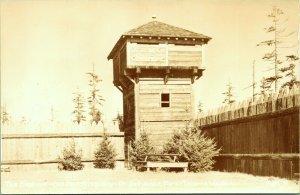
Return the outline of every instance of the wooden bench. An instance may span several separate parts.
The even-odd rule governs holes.
[[[178,162],[177,157],[180,155],[178,154],[148,154],[146,155],[145,156],[145,160],[143,161],[138,161],[134,162],[134,167],[135,165],[136,170],[138,170],[138,168],[145,168],[148,170],[146,171],[150,170],[150,168],[172,168],[182,168],[186,173],[188,166],[188,162]],[[148,161],[148,158],[152,156],[161,157],[171,157],[171,161],[165,162],[167,161]]]

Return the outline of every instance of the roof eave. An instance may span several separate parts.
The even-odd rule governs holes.
[[[121,35],[117,42],[114,46],[113,48],[107,57],[108,60],[113,59],[114,55],[116,51],[120,44],[121,46],[122,42],[122,41],[126,40],[124,35]]]
[[[206,44],[213,38],[203,35],[206,37],[192,37],[186,36],[188,37],[179,36],[175,37],[177,36],[156,36],[158,35],[153,36],[144,34],[135,35],[131,34],[122,34],[119,39],[109,54],[107,58],[108,60],[113,59],[113,58],[118,47],[121,45],[124,40],[125,42],[128,38],[137,37],[149,37],[156,38],[160,37],[163,38],[167,37],[172,38],[186,38],[195,39],[199,39],[203,40],[203,43]]]
[[[180,36],[168,35],[157,35],[141,34],[143,33],[137,34],[126,34],[126,33],[121,36],[124,36],[130,37],[132,36],[141,37],[139,36],[146,37],[163,37],[178,38],[188,38],[203,39],[210,39],[212,38],[205,35],[197,36],[186,36],[178,35]]]

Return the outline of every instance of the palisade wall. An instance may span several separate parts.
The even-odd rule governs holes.
[[[286,88],[277,94],[271,94],[259,97],[254,100],[251,98],[242,102],[236,103],[213,110],[199,117],[196,122],[207,135],[215,139],[218,145],[222,150],[220,154],[216,159],[215,170],[243,172],[256,175],[285,177],[286,178],[292,178],[299,173],[299,113],[300,99],[299,86],[295,86],[291,89]]]
[[[96,148],[103,138],[103,133],[65,133],[53,134],[55,133],[48,134],[42,133],[44,134],[2,134],[1,146],[1,164],[38,164],[57,163],[57,158],[62,152],[63,148],[67,146],[73,139],[75,143],[77,148],[82,150],[83,161],[90,162],[94,160],[94,152]],[[124,134],[120,132],[118,133],[107,133],[110,139],[116,150],[117,154],[117,160],[124,160]]]

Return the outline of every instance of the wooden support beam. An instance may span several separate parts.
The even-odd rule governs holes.
[[[195,80],[195,75],[192,75],[191,78],[191,83],[193,84]]]
[[[126,69],[124,71],[124,76],[130,80],[130,81],[134,83],[135,81],[128,73]]]
[[[164,84],[167,84],[169,76],[167,73],[164,78]]]
[[[202,76],[203,69],[202,71],[201,69],[200,74],[197,74],[199,75],[195,78],[198,79]]]
[[[198,72],[198,69],[196,68],[194,68],[192,73],[191,80],[192,85],[193,84],[195,80],[195,78]]]
[[[123,86],[122,81],[121,83],[119,79],[118,81],[113,81],[114,86],[116,86],[123,94],[123,88],[122,90]]]
[[[139,76],[141,73],[141,68],[139,67],[137,67],[136,70],[135,82],[138,83],[139,83]]]
[[[116,86],[118,90],[119,89],[123,94],[123,90],[122,87],[118,86]]]
[[[128,77],[121,76],[119,79],[120,87],[121,85],[122,89],[128,89],[128,83],[127,79]]]
[[[166,70],[164,78],[164,84],[167,84],[170,72],[170,69],[169,68],[167,69]]]

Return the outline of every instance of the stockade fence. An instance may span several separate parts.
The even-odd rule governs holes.
[[[214,138],[218,145],[222,150],[220,154],[216,159],[214,170],[243,172],[256,175],[285,177],[286,178],[293,178],[299,174],[299,117],[300,95],[299,86],[294,85],[290,90],[287,87],[276,94],[271,94],[259,97],[254,100],[250,98],[240,103],[234,103],[211,111],[201,116],[196,120],[196,124],[210,137]]]
[[[33,164],[37,164],[58,163],[57,157],[62,154],[62,151],[73,139],[77,149],[82,150],[82,156],[83,162],[92,162],[94,159],[94,153],[99,144],[103,138],[103,133],[56,133],[48,134],[42,133],[44,134],[2,134],[1,141],[1,165]],[[117,160],[124,161],[124,134],[120,132],[118,133],[111,133],[107,132],[108,135],[117,152]]]

